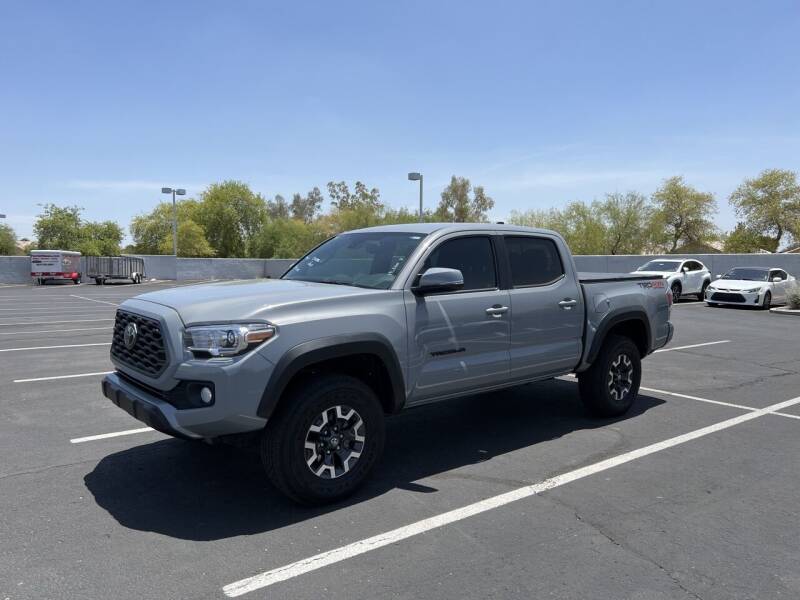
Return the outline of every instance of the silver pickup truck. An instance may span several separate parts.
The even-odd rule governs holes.
[[[641,377],[641,359],[672,339],[671,294],[661,277],[611,274],[579,275],[564,240],[554,232],[514,226],[470,224],[408,224],[344,232],[313,249],[278,280],[238,281],[176,288],[145,294],[124,302],[117,311],[110,356],[117,370],[103,379],[102,392],[118,406],[156,430],[184,439],[256,439],[268,478],[284,493],[301,503],[330,503],[352,492],[370,473],[384,449],[384,417],[414,406],[576,373],[581,397],[591,414],[603,417],[624,414],[636,399]]]

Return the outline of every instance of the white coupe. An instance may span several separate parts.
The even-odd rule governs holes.
[[[711,282],[711,273],[701,262],[691,259],[655,259],[638,268],[635,274],[662,276],[667,280],[667,286],[671,289],[674,301],[678,301],[682,296],[694,295],[701,301],[704,297],[706,289]]]
[[[706,303],[710,306],[716,306],[721,304],[758,306],[767,310],[771,305],[786,303],[786,290],[795,284],[795,278],[781,269],[754,267],[738,267],[732,269],[708,286],[705,295]]]

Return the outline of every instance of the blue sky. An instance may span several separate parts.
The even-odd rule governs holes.
[[[130,216],[150,210],[160,199],[160,186],[182,186],[195,194],[211,181],[241,179],[266,196],[302,192],[336,178],[378,186],[388,205],[414,207],[418,188],[405,177],[411,169],[424,172],[427,204],[433,206],[451,174],[463,175],[484,186],[497,203],[491,217],[502,220],[513,209],[544,208],[632,189],[651,194],[665,177],[680,174],[700,189],[714,192],[719,204],[718,225],[729,229],[736,222],[726,198],[741,180],[769,167],[800,169],[800,5],[796,2],[281,2],[46,2],[5,0],[0,6],[0,209],[21,236],[30,236],[38,202],[83,205],[87,219],[115,219],[127,229]]]

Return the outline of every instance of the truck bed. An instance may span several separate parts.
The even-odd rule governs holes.
[[[578,279],[580,283],[593,283],[616,282],[628,281],[647,280],[660,279],[663,277],[651,275],[641,275],[625,273],[600,273],[578,272]]]

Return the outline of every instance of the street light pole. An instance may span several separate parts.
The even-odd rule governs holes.
[[[178,189],[166,187],[162,187],[161,192],[167,194],[172,194],[173,212],[173,254],[177,257],[177,218],[176,195],[185,195],[186,193],[185,189]]]
[[[413,181],[419,181],[419,222],[423,222],[424,219],[423,214],[423,174],[416,172],[408,173],[408,180]]]

